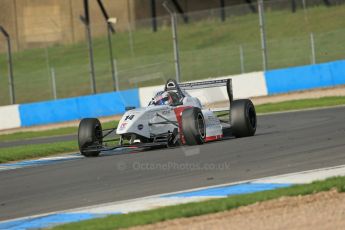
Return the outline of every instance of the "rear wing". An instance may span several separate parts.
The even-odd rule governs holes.
[[[186,91],[191,90],[207,88],[220,87],[226,86],[227,90],[227,92],[230,104],[232,103],[233,99],[232,79],[228,78],[230,79],[214,80],[200,81],[196,82],[184,83],[178,83],[174,80],[171,79],[167,81],[166,85],[165,86],[165,91],[173,90],[177,90],[180,94],[184,96],[182,89]]]

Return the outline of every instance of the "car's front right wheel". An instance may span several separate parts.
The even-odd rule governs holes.
[[[204,143],[205,142],[206,132],[206,128],[205,124],[204,117],[201,110],[199,108],[193,107],[195,108],[189,108],[185,109],[182,113],[182,130],[186,145],[199,145]]]

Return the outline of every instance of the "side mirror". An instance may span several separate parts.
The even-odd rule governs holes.
[[[134,109],[137,107],[133,106],[126,106],[125,109],[125,111],[129,111]]]

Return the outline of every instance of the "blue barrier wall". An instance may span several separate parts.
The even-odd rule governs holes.
[[[63,99],[58,100],[26,104],[19,105],[19,110],[22,127],[46,124],[62,122],[80,119],[88,117],[92,117],[109,116],[124,113],[126,106],[133,106],[138,107],[140,106],[138,89],[133,89],[131,90],[116,92],[105,93],[94,95]]]
[[[285,93],[295,91],[306,90],[315,88],[330,87],[345,84],[345,60],[340,60],[342,61],[338,61],[320,64],[305,66],[274,70],[266,71],[265,73],[266,83],[269,95],[274,94]]]
[[[139,89],[136,89],[118,92],[113,92],[94,95],[63,99],[58,100],[19,105],[19,114],[22,127],[47,124],[62,122],[80,119],[88,117],[96,117],[107,116],[124,113],[126,106],[131,106],[140,107],[139,94]],[[306,66],[274,70],[265,72],[265,78],[267,89],[269,95],[310,89],[315,88],[330,87],[345,84],[345,60]]]

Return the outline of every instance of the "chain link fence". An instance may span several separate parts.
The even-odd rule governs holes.
[[[224,9],[225,21],[221,19],[222,9],[213,9],[188,14],[189,23],[185,23],[182,17],[178,16],[178,23],[177,30],[178,34],[181,70],[181,81],[195,80],[263,70],[263,58],[257,4],[254,8],[247,5],[232,6]],[[345,0],[325,1],[331,3],[330,7],[322,0],[276,0],[264,2],[264,21],[267,61],[267,68],[272,69],[326,62],[345,58],[345,22],[343,18],[345,11]],[[98,93],[113,91],[115,87],[113,80],[115,75],[120,90],[151,85],[162,84],[169,78],[175,78],[175,71],[170,16],[157,18],[158,32],[153,32],[151,27],[152,19],[137,21],[123,30],[111,35],[113,60],[110,59],[108,38],[106,32],[106,23],[95,23],[91,25],[92,33],[98,35],[93,37],[96,87]],[[37,46],[13,53],[14,82],[16,98],[16,103],[23,103],[85,95],[92,93],[88,46],[85,38],[73,44],[58,44],[49,42],[52,34],[43,33],[40,38],[41,42],[46,38],[47,42]],[[0,105],[6,105],[10,103],[8,79],[8,69],[6,51],[0,54]],[[6,50],[6,41],[0,36],[0,50]],[[112,74],[111,61],[116,68]]]

